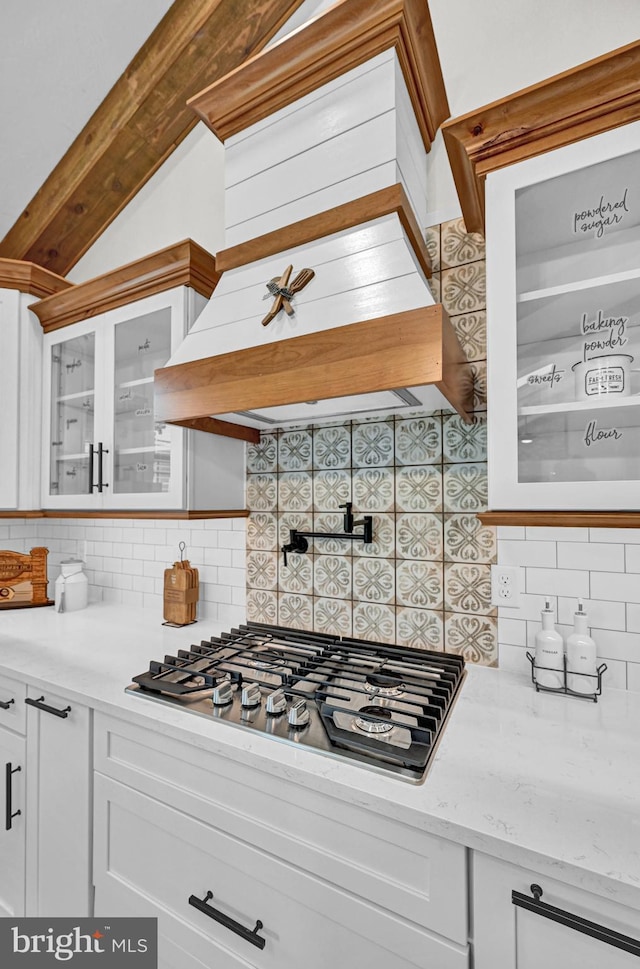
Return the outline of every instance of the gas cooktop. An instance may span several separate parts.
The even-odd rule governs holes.
[[[134,677],[126,692],[165,703],[174,703],[196,714],[269,735],[275,739],[315,750],[332,757],[347,758],[374,770],[389,772],[418,783],[423,777],[465,675],[463,659],[457,655],[333,636],[256,623],[249,623],[151,663],[148,670]]]

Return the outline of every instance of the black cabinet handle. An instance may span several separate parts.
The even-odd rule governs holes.
[[[253,930],[247,928],[235,920],[207,904],[209,900],[213,898],[213,892],[207,891],[204,899],[200,899],[193,895],[189,897],[189,904],[193,906],[211,918],[228,928],[236,934],[260,949],[264,949],[266,943],[265,939],[257,934],[259,930],[263,928],[263,923],[258,919]]]
[[[103,456],[109,453],[108,449],[103,448],[102,442],[98,442],[98,482],[97,486],[99,494],[105,489],[109,487],[109,485],[103,481]]]
[[[21,810],[12,811],[12,775],[22,770],[21,766],[12,769],[11,762],[7,762],[5,769],[6,786],[5,791],[6,795],[5,816],[5,827],[8,832],[12,827],[12,819],[22,814]]]
[[[67,718],[69,713],[71,710],[71,706],[68,706],[62,710],[55,708],[44,703],[44,696],[42,696],[36,700],[29,698],[25,698],[25,703],[38,709],[51,714],[60,718]]]
[[[11,700],[7,701],[0,701],[0,708],[7,710],[11,705],[15,703],[15,699],[13,697]]]
[[[91,496],[95,487],[93,474],[94,468],[94,457],[96,453],[92,443],[90,443],[88,452],[89,456],[89,475],[88,492]]]
[[[512,904],[520,907],[617,948],[628,952],[640,958],[640,941],[583,918],[567,911],[548,904],[540,900],[544,892],[538,884],[531,884],[530,889],[533,897],[512,890]]]

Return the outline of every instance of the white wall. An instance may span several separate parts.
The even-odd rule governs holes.
[[[640,38],[640,3],[635,0],[487,0],[428,0],[452,117],[458,116]],[[460,209],[441,136],[439,134],[428,158],[429,226],[460,216]]]
[[[212,253],[222,248],[224,237],[224,180],[223,175],[224,151],[220,142],[203,123],[199,123],[74,267],[68,276],[73,282],[81,282],[189,237]]]

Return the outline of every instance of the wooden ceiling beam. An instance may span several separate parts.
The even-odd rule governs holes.
[[[63,276],[68,272],[198,122],[186,101],[262,49],[301,4],[303,0],[243,0],[242,18],[238,17],[237,0],[175,0],[172,6],[0,244],[0,257],[30,261]]]

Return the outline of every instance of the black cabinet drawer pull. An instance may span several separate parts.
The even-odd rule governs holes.
[[[44,696],[42,696],[35,700],[28,698],[25,699],[25,703],[38,709],[51,714],[60,718],[67,718],[69,713],[71,710],[71,706],[68,706],[62,710],[57,709],[44,703]]]
[[[12,769],[11,762],[7,762],[5,769],[6,786],[5,789],[6,796],[5,815],[5,827],[8,832],[12,827],[12,819],[22,814],[21,810],[12,811],[12,775],[22,770],[21,766]]]
[[[538,884],[531,884],[530,889],[533,897],[512,890],[512,903],[520,907],[617,948],[628,952],[640,958],[640,941],[583,918],[567,911],[548,904],[540,900],[544,892]]]
[[[209,900],[213,898],[213,892],[207,891],[204,899],[200,899],[193,895],[189,897],[189,904],[193,906],[208,916],[226,927],[244,939],[260,949],[264,949],[266,943],[265,939],[257,934],[259,930],[263,928],[263,923],[258,919],[253,930],[248,929],[235,920],[207,904]]]
[[[0,701],[0,708],[7,710],[11,705],[15,703],[15,699],[13,697],[11,700],[7,701]]]

